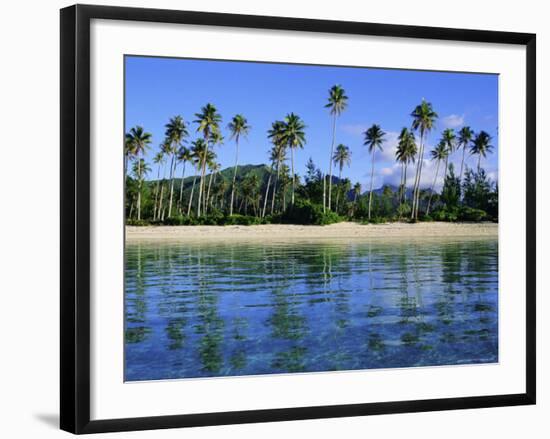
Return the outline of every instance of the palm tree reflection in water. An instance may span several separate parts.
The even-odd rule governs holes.
[[[126,287],[125,372],[127,381],[141,380],[363,369],[485,363],[498,362],[498,249],[496,240],[447,241],[431,240],[387,243],[359,241],[217,244],[128,244],[126,251]]]

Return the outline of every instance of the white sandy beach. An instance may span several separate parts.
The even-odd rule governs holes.
[[[344,222],[325,226],[285,225],[277,224],[246,226],[233,225],[229,226],[148,226],[142,227],[126,226],[126,238],[128,242],[167,240],[191,242],[262,241],[269,242],[286,241],[350,239],[403,239],[450,238],[471,239],[498,238],[498,224],[490,223],[455,223],[431,222],[411,224],[405,223],[371,224],[365,225],[349,222]]]

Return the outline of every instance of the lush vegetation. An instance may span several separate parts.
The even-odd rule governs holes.
[[[306,148],[306,125],[299,115],[290,113],[280,120],[274,121],[266,134],[272,146],[267,153],[267,164],[253,165],[239,163],[240,142],[252,129],[244,115],[234,115],[227,126],[225,142],[221,116],[213,104],[206,104],[189,124],[182,116],[175,116],[166,123],[165,135],[153,159],[157,176],[151,176],[151,166],[143,157],[153,144],[152,135],[139,126],[131,128],[125,138],[126,219],[128,224],[214,225],[237,224],[247,225],[267,223],[328,224],[346,220],[365,222],[410,221],[496,221],[498,217],[498,186],[488,178],[481,161],[492,151],[491,136],[485,131],[475,132],[467,125],[459,130],[445,129],[441,134],[441,141],[426,155],[426,137],[434,128],[438,116],[429,102],[424,100],[411,111],[411,126],[402,128],[399,136],[395,159],[401,166],[401,184],[397,187],[387,185],[378,189],[373,188],[376,152],[386,147],[386,134],[380,125],[374,124],[364,132],[364,144],[370,156],[370,182],[368,191],[363,192],[360,183],[353,183],[344,175],[352,160],[350,148],[337,142],[336,129],[338,118],[346,108],[348,99],[343,88],[337,85],[330,89],[327,103],[332,131],[329,149],[329,165],[326,174],[310,157],[303,176],[295,171],[295,156]],[[217,160],[216,149],[229,144],[235,147],[235,165],[222,170]],[[436,172],[430,188],[421,187],[423,164],[430,159],[436,163]],[[477,156],[477,169],[471,169],[464,164],[467,153]],[[459,175],[448,158],[457,153],[461,161]],[[412,186],[407,187],[407,173],[410,167],[415,176]],[[442,174],[444,183],[440,193],[435,190],[437,180]],[[190,135],[194,127],[196,136]]]

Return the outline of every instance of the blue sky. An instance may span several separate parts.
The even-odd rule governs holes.
[[[397,134],[402,127],[411,125],[410,111],[424,98],[432,104],[439,117],[435,127],[427,140],[422,186],[431,186],[435,172],[435,164],[428,160],[428,152],[437,142],[443,129],[469,126],[476,132],[485,129],[493,138],[494,152],[481,163],[494,181],[498,177],[498,76],[481,74],[299,65],[144,57],[126,57],[126,86],[125,130],[140,124],[154,136],[152,146],[145,157],[151,164],[152,171],[149,178],[156,178],[157,170],[151,161],[164,137],[165,125],[171,116],[181,115],[189,124],[190,142],[200,135],[192,122],[202,106],[210,102],[216,106],[223,119],[224,144],[215,148],[223,169],[234,164],[235,146],[226,127],[231,118],[238,113],[245,115],[252,128],[247,139],[241,141],[239,164],[266,164],[270,145],[266,133],[272,122],[291,112],[298,114],[306,124],[306,146],[295,154],[296,172],[304,176],[306,163],[310,156],[323,171],[327,173],[331,138],[331,119],[326,105],[329,87],[340,83],[349,98],[347,108],[337,121],[336,144],[343,143],[352,150],[351,166],[344,169],[343,176],[362,184],[365,191],[369,184],[371,160],[362,133],[375,122],[387,133],[383,151],[376,153],[375,187],[399,183],[400,169],[394,160]],[[461,152],[452,155],[450,161],[460,166]],[[478,158],[470,157],[466,163],[475,167]],[[408,183],[412,185],[413,167],[408,170]]]

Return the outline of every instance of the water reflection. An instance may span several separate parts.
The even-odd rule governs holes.
[[[126,380],[138,380],[378,368],[498,362],[497,316],[498,312],[498,249],[496,240],[395,243],[362,242],[192,245],[187,244],[128,244],[126,252]]]

